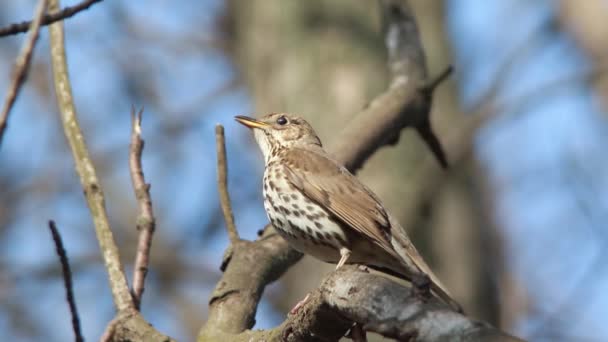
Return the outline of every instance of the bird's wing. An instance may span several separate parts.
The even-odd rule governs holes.
[[[390,242],[391,238],[390,224],[388,216],[381,204],[370,194],[369,190],[345,169],[332,160],[320,153],[297,149],[293,149],[288,152],[287,163],[285,163],[286,175],[290,183],[298,189],[312,201],[322,205],[334,216],[359,233],[371,238],[374,242],[392,255],[396,254]]]
[[[354,176],[344,168],[323,154],[312,151],[297,149],[291,149],[287,154],[285,169],[286,176],[290,183],[312,201],[322,205],[334,216],[359,233],[371,238],[374,243],[396,258],[413,266],[430,278],[433,288],[446,302],[454,307],[457,311],[461,311],[459,304],[453,300],[446,287],[442,284],[422,258],[406,235],[395,236],[405,250],[407,260],[396,251],[391,242],[392,235],[390,218],[377,198]]]

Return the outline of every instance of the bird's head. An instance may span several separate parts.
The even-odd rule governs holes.
[[[321,143],[315,132],[310,124],[300,117],[291,114],[281,113],[270,113],[258,119],[245,116],[236,116],[235,120],[253,130],[254,136],[264,156],[267,161],[273,154],[284,148],[305,147],[321,147]]]

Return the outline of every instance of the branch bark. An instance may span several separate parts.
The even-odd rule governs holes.
[[[84,340],[81,332],[80,321],[74,296],[73,289],[72,273],[70,267],[66,251],[63,245],[62,239],[54,221],[50,220],[49,223],[49,227],[56,249],[56,251],[59,257],[66,291],[66,297],[69,306],[72,319],[72,325],[76,342],[83,342]]]
[[[217,164],[217,179],[220,202],[230,241],[233,244],[240,239],[235,225],[233,212],[231,206],[227,184],[228,170],[226,158],[226,153],[224,131],[224,127],[221,125],[217,125],[215,130],[216,136]]]
[[[30,33],[26,41],[23,45],[22,49],[15,63],[13,78],[6,95],[4,105],[0,117],[0,146],[1,146],[5,130],[6,130],[9,114],[15,102],[20,89],[25,81],[33,53],[34,48],[39,35],[42,19],[46,11],[48,0],[40,0],[35,10],[34,18],[30,27]]]
[[[355,266],[347,266],[330,273],[311,297],[311,302],[303,309],[314,311],[314,314],[307,313],[299,316],[300,320],[295,317],[289,318],[285,324],[278,328],[287,341],[309,340],[312,336],[327,337],[335,337],[335,325],[326,324],[327,320],[338,322],[337,327],[350,327],[343,322],[361,322],[363,328],[400,341],[413,339],[420,341],[522,341],[496,329],[485,323],[473,320],[454,311],[450,307],[433,297],[425,298],[412,288],[403,286],[385,277],[370,273],[366,269]],[[315,335],[310,335],[311,330]]]
[[[42,26],[50,24],[70,17],[82,11],[87,9],[94,4],[103,0],[87,0],[73,6],[67,7],[61,10],[58,10],[54,13],[50,13],[46,15],[42,18],[41,24]],[[25,22],[11,24],[7,26],[0,29],[0,37],[21,33],[25,32],[29,30],[32,24],[35,24],[34,21],[23,21]]]
[[[118,310],[124,310],[134,307],[129,291],[126,278],[120,260],[119,253],[110,228],[106,212],[104,195],[98,180],[95,168],[91,160],[76,114],[76,109],[74,104],[67,66],[67,60],[65,52],[64,31],[62,22],[57,22],[50,25],[51,55],[52,66],[56,96],[65,134],[72,152],[76,167],[96,229],[97,236],[108,273],[114,302]],[[59,0],[50,0],[50,12],[55,13],[59,7]]]
[[[111,325],[113,331],[107,336],[110,340],[119,341],[170,341],[171,339],[155,330],[150,324],[146,322],[136,309],[128,287],[127,280],[120,259],[119,252],[110,227],[106,211],[104,195],[82,133],[77,117],[67,67],[67,59],[65,51],[64,30],[62,21],[58,21],[50,25],[50,38],[51,60],[56,97],[65,135],[71,149],[76,168],[92,217],[105,266],[109,276],[110,287],[115,305],[118,311],[117,317]],[[49,12],[56,14],[59,10],[59,0],[50,0],[49,5]]]
[[[152,240],[155,229],[156,220],[154,215],[150,193],[150,184],[146,183],[143,172],[142,162],[141,160],[144,146],[144,142],[141,136],[141,125],[143,108],[136,113],[133,107],[131,111],[132,123],[132,127],[131,140],[129,152],[129,163],[132,185],[139,207],[139,212],[136,222],[136,226],[139,233],[138,242],[133,274],[133,299],[135,307],[140,310],[142,297],[144,290],[145,280],[148,270],[150,252]]]

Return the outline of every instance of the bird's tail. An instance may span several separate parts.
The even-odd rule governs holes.
[[[393,234],[393,238],[391,242],[395,250],[399,255],[406,272],[406,274],[412,277],[421,276],[427,276],[430,283],[431,291],[448,305],[458,312],[463,313],[462,307],[455,301],[450,293],[422,258],[409,239],[403,231],[402,234]]]

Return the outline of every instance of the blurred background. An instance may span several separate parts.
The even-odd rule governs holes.
[[[253,239],[266,222],[261,195],[262,158],[247,130],[233,122],[233,115],[285,111],[299,113],[312,123],[328,147],[348,120],[388,85],[379,7],[376,1],[318,0],[147,1],[104,1],[66,21],[68,63],[79,116],[105,192],[110,220],[130,278],[136,245],[136,205],[127,166],[131,105],[144,106],[144,171],[151,188],[157,223],[142,312],[159,330],[181,340],[193,340],[205,317],[208,297],[218,279],[221,256],[228,242],[219,206],[215,177],[215,123],[225,124],[230,175],[229,182],[238,229],[243,237]],[[432,121],[441,140],[446,140],[468,116],[490,111],[493,118],[475,134],[472,154],[446,172],[440,190],[406,226],[422,253],[470,314],[532,341],[608,341],[608,257],[608,78],[605,74],[608,60],[608,3],[604,0],[523,1],[519,0],[412,0],[432,76],[452,63],[457,73],[439,88],[434,99]],[[76,299],[86,340],[97,340],[115,312],[91,221],[60,125],[52,86],[47,30],[43,28],[28,79],[13,110],[0,152],[0,336],[11,341],[65,341],[73,338],[59,265],[46,221],[56,220],[73,267]],[[429,151],[411,130],[406,130],[397,146],[380,149],[358,175],[378,194],[397,217],[407,207],[418,181],[417,167]],[[306,257],[266,291],[254,328],[269,328],[281,322],[290,308],[309,291],[331,267]],[[6,92],[12,66],[26,35],[0,38],[0,92]],[[0,27],[31,18],[36,0],[0,1]],[[65,7],[79,1],[63,1]]]

